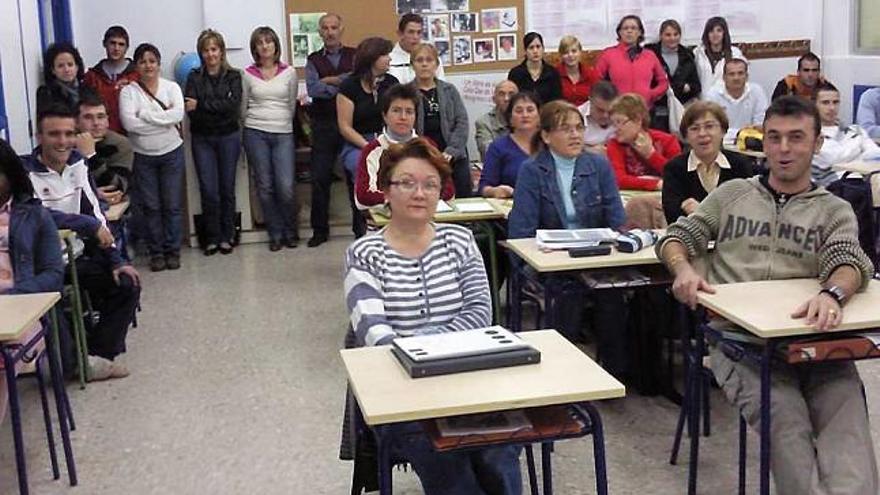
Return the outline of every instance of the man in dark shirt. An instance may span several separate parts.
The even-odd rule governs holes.
[[[324,43],[324,48],[309,55],[305,69],[308,95],[312,98],[312,103],[306,108],[311,119],[312,137],[311,170],[312,174],[311,224],[313,235],[308,243],[308,247],[315,247],[327,241],[329,234],[329,204],[334,165],[344,143],[337,126],[335,98],[344,75],[352,70],[355,50],[342,44],[341,38],[344,31],[341,16],[329,12],[319,19],[319,31]]]

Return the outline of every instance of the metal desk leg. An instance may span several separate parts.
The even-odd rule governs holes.
[[[88,379],[88,351],[86,335],[83,319],[83,313],[78,276],[75,264],[75,255],[72,239],[65,239],[67,250],[68,265],[70,269],[72,290],[73,312],[73,326],[77,355],[78,372],[81,390],[85,388],[85,384]]]
[[[592,425],[593,450],[595,469],[597,495],[607,495],[608,491],[607,482],[604,436],[602,421],[599,413],[591,403],[583,403],[582,406],[589,415]]]
[[[57,454],[53,432],[50,409],[46,391],[45,381],[43,377],[43,365],[40,365],[45,355],[41,354],[35,358],[36,375],[42,408],[44,423],[46,429],[47,441],[50,455],[50,459],[53,475],[53,479],[60,479],[60,473],[57,458]],[[60,417],[59,422],[67,421],[62,417]],[[47,347],[46,351],[51,352]]]
[[[771,440],[770,436],[771,420],[771,406],[770,402],[771,386],[771,362],[775,347],[775,343],[772,339],[768,339],[763,351],[761,359],[761,409],[760,432],[760,488],[759,492],[763,495],[770,495],[770,456]]]
[[[11,417],[16,464],[20,495],[28,495],[28,486],[25,455],[23,438],[21,426],[21,418],[15,371],[15,362],[12,358],[11,351],[4,346],[1,350],[5,369],[5,373],[9,398],[9,406]]]
[[[392,495],[392,474],[390,456],[390,448],[391,440],[390,427],[383,425],[372,428],[376,441],[378,461],[379,479],[379,495]]]
[[[47,350],[54,354],[51,356],[47,356],[50,366],[50,376],[54,383],[56,379],[53,368],[51,364],[53,359],[59,364],[59,370],[61,369],[60,365],[61,361],[60,346],[60,328],[58,322],[56,305],[49,313],[50,329],[46,334]],[[64,387],[63,374],[61,370],[59,381],[62,385],[60,389],[62,392],[62,399],[65,412],[64,418],[69,422],[69,427],[70,431],[75,431],[76,427],[66,388]],[[56,391],[53,387],[53,393]]]
[[[540,495],[538,490],[536,469],[533,449],[531,444],[523,446],[526,452],[528,476],[531,495]]]
[[[522,294],[523,276],[521,272],[521,267],[516,266],[516,263],[510,262],[510,269],[509,286],[510,291],[508,324],[513,332],[519,332],[522,328]]]
[[[552,452],[552,442],[546,442],[541,444],[542,450],[542,471],[543,491],[543,495],[552,495],[553,491],[552,482],[552,464],[551,460]]]
[[[700,363],[704,352],[704,333],[701,325],[697,325],[697,330],[695,334],[695,344],[693,348],[693,355],[697,359],[688,363],[690,368],[688,371],[690,375],[688,409],[688,428],[691,444],[689,463],[688,494],[695,495],[696,491],[698,470],[700,427],[703,387],[702,372]]]
[[[61,433],[70,486],[76,486],[78,482],[75,464],[68,427],[73,428],[73,419],[72,414],[64,385],[60,362],[56,353],[50,351],[48,355],[50,371],[52,378],[53,389]],[[56,340],[58,331],[56,310],[54,306],[50,311],[50,319],[52,323],[51,331],[47,333],[47,348],[57,350]]]
[[[554,329],[561,334],[565,335],[564,331],[560,331],[555,325],[557,324],[556,320],[555,307],[552,286],[554,281],[549,274],[544,281],[544,310],[543,327],[549,329]]]

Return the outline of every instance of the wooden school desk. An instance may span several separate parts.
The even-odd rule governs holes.
[[[389,454],[388,426],[395,423],[425,420],[451,416],[567,404],[578,404],[587,410],[592,428],[598,494],[607,493],[602,425],[598,412],[588,401],[624,397],[625,387],[554,330],[522,332],[521,337],[541,351],[543,360],[538,364],[412,379],[392,354],[389,346],[366,347],[341,351],[350,384],[367,424],[376,433],[379,458],[380,494],[391,494],[391,468]],[[545,452],[545,488],[550,475],[549,452]]]
[[[715,285],[716,295],[700,292],[698,299],[701,305],[739,326],[756,337],[763,340],[763,346],[756,350],[751,346],[741,346],[760,364],[761,380],[760,465],[760,493],[766,495],[770,494],[770,399],[771,387],[770,376],[772,359],[780,346],[801,338],[832,334],[840,335],[849,332],[880,328],[880,282],[871,279],[866,290],[853,296],[843,307],[843,320],[840,326],[828,332],[820,332],[805,323],[805,319],[793,319],[789,316],[792,311],[819,292],[821,288],[816,279],[788,279]],[[701,402],[699,380],[691,380],[694,385],[691,392],[693,421],[699,422]],[[695,353],[698,357],[703,354],[705,333],[719,335],[707,325],[698,325]],[[691,436],[692,470],[696,468],[694,460],[698,451],[699,434]],[[759,301],[772,301],[772,304],[760,304]]]
[[[24,444],[21,423],[21,414],[16,379],[16,364],[28,355],[40,340],[45,337],[53,388],[67,466],[70,484],[76,486],[77,480],[68,426],[70,426],[69,403],[66,399],[56,340],[58,329],[53,307],[61,298],[60,293],[37,293],[18,295],[0,295],[0,352],[3,360],[7,385],[14,446],[20,494],[28,494],[28,488]],[[45,315],[51,311],[52,329],[43,328],[27,342],[20,341],[27,332]],[[48,416],[48,409],[44,410],[54,477],[59,478],[58,468]]]

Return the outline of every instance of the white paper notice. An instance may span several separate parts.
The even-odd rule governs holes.
[[[564,35],[576,33],[583,46],[603,46],[612,44],[613,38],[609,39],[607,35],[609,28],[607,22],[607,2],[602,0],[530,0],[526,5],[527,17],[527,30],[541,32],[545,42],[545,49],[549,51],[557,49],[559,39]]]

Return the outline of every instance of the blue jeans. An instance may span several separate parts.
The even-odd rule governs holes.
[[[354,202],[356,173],[361,153],[361,149],[347,142],[346,141],[340,153],[340,159],[342,163],[348,189],[349,195],[350,208],[352,213],[352,230],[356,238],[360,238],[366,234],[366,226],[365,213],[360,211]],[[376,133],[361,134],[365,140],[369,142],[376,138]]]
[[[391,446],[391,457],[404,459],[412,465],[420,480],[425,495],[522,495],[522,480],[519,461],[521,446],[501,446],[461,452],[436,452],[424,431],[420,423],[404,423],[391,426],[392,441]]]
[[[202,215],[206,244],[230,243],[234,240],[235,194],[236,167],[240,153],[241,141],[239,131],[221,136],[208,136],[192,135],[192,150],[195,167],[198,175],[202,210]]]
[[[271,242],[280,242],[287,239],[298,239],[298,232],[295,219],[296,215],[294,148],[293,133],[272,133],[248,128],[243,130],[244,146],[248,162],[257,187],[257,192]]]
[[[148,249],[151,256],[179,253],[182,233],[182,212],[184,165],[184,152],[182,145],[174,150],[162,155],[153,156],[134,153],[133,170],[135,182],[135,191],[147,225]]]

